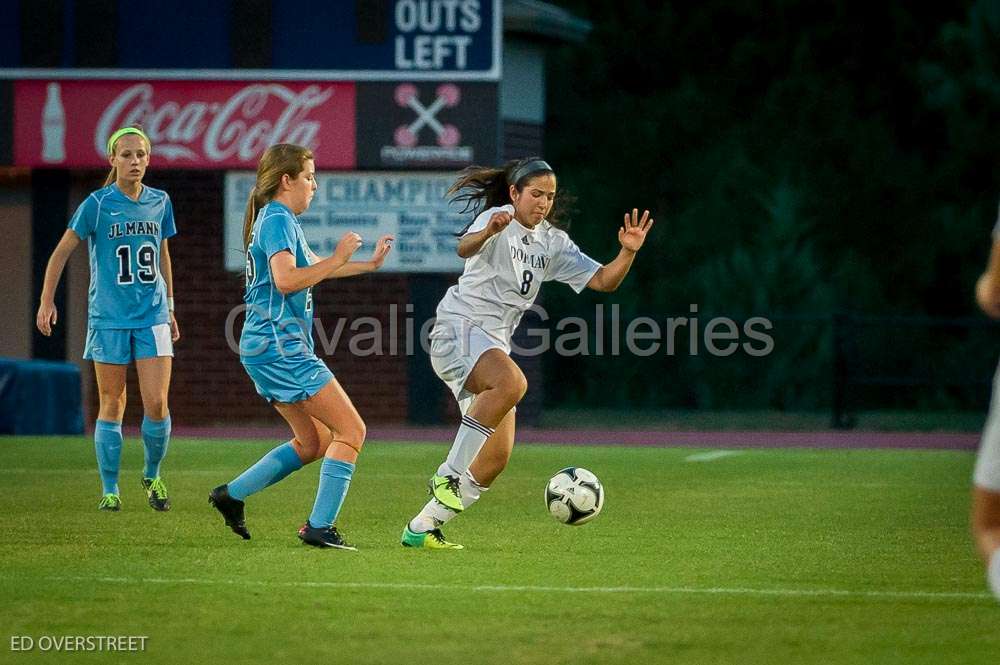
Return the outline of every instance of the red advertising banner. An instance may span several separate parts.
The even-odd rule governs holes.
[[[308,146],[314,151],[317,169],[353,169],[356,164],[355,133],[355,84],[348,82],[280,82],[268,83],[185,81],[22,80],[14,82],[14,164],[32,167],[98,167],[107,165],[106,140],[118,128],[139,122],[152,140],[152,168],[226,168],[255,169],[261,153],[271,144],[292,143]]]

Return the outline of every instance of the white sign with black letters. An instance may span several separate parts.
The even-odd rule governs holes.
[[[456,177],[456,173],[372,173],[356,172],[352,173],[317,173],[317,190],[309,209],[298,217],[306,238],[313,251],[322,256],[330,255],[345,232],[354,231],[362,236],[364,244],[355,256],[356,260],[368,260],[377,239],[383,234],[393,234],[396,240],[383,268],[382,272],[461,272],[464,262],[456,255],[457,239],[455,235],[472,217],[459,214],[460,205],[448,203],[445,193]],[[255,174],[251,172],[227,172],[225,179],[225,204],[224,263],[227,270],[243,272],[245,265],[242,236],[244,213],[248,195],[255,182]]]

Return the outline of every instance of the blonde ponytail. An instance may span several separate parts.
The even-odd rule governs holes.
[[[304,161],[314,159],[313,154],[309,148],[292,144],[277,144],[269,147],[261,157],[257,172],[255,185],[250,192],[245,210],[243,236],[245,251],[248,251],[253,225],[259,210],[276,196],[283,175],[287,174],[293,179],[297,178],[304,168]]]
[[[255,185],[251,190],[246,205],[244,219],[243,234],[244,250],[248,251],[252,229],[258,211],[262,204],[258,203],[256,193],[257,189]]]

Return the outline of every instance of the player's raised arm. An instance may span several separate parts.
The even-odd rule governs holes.
[[[386,257],[391,249],[394,236],[386,234],[379,238],[374,249],[371,259],[367,261],[351,261],[336,269],[331,276],[331,278],[343,278],[376,271],[380,269],[383,265]]]
[[[618,239],[621,245],[621,249],[617,257],[597,271],[586,286],[593,290],[604,292],[613,292],[618,288],[628,273],[636,254],[643,245],[647,235],[654,222],[648,210],[644,210],[640,218],[638,209],[633,209],[632,213],[625,215],[623,224],[618,233]]]
[[[46,268],[39,306],[36,316],[36,325],[41,333],[46,336],[51,336],[52,328],[57,322],[58,315],[54,300],[54,295],[67,261],[69,257],[80,243],[80,238],[74,231],[67,229],[51,255]]]
[[[479,231],[468,233],[460,238],[457,249],[458,254],[462,259],[467,259],[475,255],[483,246],[488,239],[505,229],[513,219],[512,215],[504,209],[491,215],[486,227]]]
[[[289,251],[278,252],[271,256],[269,263],[275,286],[282,294],[295,293],[334,276],[335,272],[345,266],[362,243],[361,236],[353,232],[348,232],[341,239],[333,255],[307,266],[297,267],[295,256]]]

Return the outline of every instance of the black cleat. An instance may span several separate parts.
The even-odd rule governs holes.
[[[246,540],[251,539],[251,535],[245,525],[244,508],[244,502],[233,498],[229,495],[228,485],[222,485],[212,490],[209,496],[209,503],[215,507],[223,516],[226,524],[232,531]]]
[[[154,510],[163,512],[170,510],[171,505],[168,497],[166,488],[161,478],[159,477],[152,479],[143,477],[141,483],[147,494],[149,504]]]
[[[298,531],[299,538],[305,543],[316,547],[325,548],[333,548],[354,551],[358,549],[352,544],[345,542],[335,526],[324,528],[313,527],[308,521]]]

